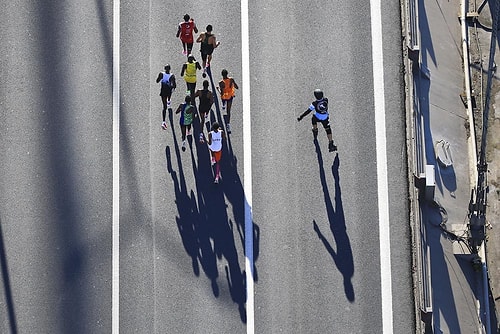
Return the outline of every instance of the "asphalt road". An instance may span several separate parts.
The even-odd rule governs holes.
[[[376,142],[369,3],[324,3],[254,2],[249,9],[250,27],[251,146],[244,140],[242,120],[242,50],[240,5],[230,6],[225,2],[198,3],[120,2],[120,299],[120,333],[246,333],[248,316],[255,320],[255,333],[353,333],[382,332],[382,315]],[[0,61],[1,146],[0,157],[0,220],[3,240],[1,332],[78,333],[111,333],[112,271],[112,61],[112,3],[99,1],[89,4],[35,4],[21,0],[6,4],[0,16],[0,42],[9,50]],[[183,100],[184,85],[180,72],[184,58],[174,32],[186,11],[194,18],[201,32],[210,23],[221,45],[214,53],[211,77],[215,84],[225,67],[241,86],[233,105],[232,132],[223,152],[222,183],[214,187],[207,149],[197,143],[196,134],[182,153],[178,115],[170,115],[168,131],[161,130],[161,103],[155,77],[169,62],[180,84],[172,99],[174,107]],[[399,1],[382,5],[385,101],[391,242],[393,333],[414,333],[407,179]],[[254,310],[249,310],[246,303],[245,230],[244,150],[251,150],[253,176]],[[339,154],[328,152],[325,132],[320,128],[317,144],[312,141],[309,117],[298,123],[296,118],[313,101],[312,89],[321,87],[330,100],[332,127]],[[211,121],[224,118],[217,103]],[[196,44],[194,55],[200,59]]]
[[[0,15],[1,27],[0,42],[2,46],[0,96],[1,106],[0,155],[0,215],[3,243],[2,261],[3,301],[1,312],[0,332],[39,333],[85,333],[108,332],[111,319],[111,246],[111,129],[111,92],[112,60],[109,48],[111,13],[109,7],[101,3],[95,3],[84,6],[74,3],[14,1],[6,4]]]

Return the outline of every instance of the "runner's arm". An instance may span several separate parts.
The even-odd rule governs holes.
[[[209,92],[208,97],[209,95],[210,107],[212,106],[214,102],[214,98],[212,92]]]
[[[205,33],[201,33],[196,40],[197,43],[199,43],[203,40],[204,34]]]
[[[178,30],[176,34],[176,37],[179,38],[181,31],[181,26],[179,23],[178,28]]]
[[[216,36],[214,35],[212,36],[213,40],[212,38],[212,44],[215,50],[216,47],[217,48],[220,44],[220,42],[216,41]]]
[[[234,80],[233,78],[232,80],[233,86],[237,89],[239,89],[239,87]]]
[[[312,111],[309,109],[308,109],[298,117],[297,120],[300,121]]]
[[[164,75],[160,72],[156,80],[156,83],[158,83],[162,80],[163,76]]]
[[[173,91],[176,87],[176,80],[175,75],[172,74],[170,78],[170,81],[172,89]]]
[[[217,88],[220,94],[222,94],[222,92],[224,89],[224,81],[220,80],[222,81],[219,81],[219,86]]]
[[[182,104],[179,104],[179,105],[176,111],[176,114],[180,113],[182,109]]]
[[[184,75],[185,70],[186,68],[186,64],[183,64],[183,66],[181,72],[181,77],[185,76]]]

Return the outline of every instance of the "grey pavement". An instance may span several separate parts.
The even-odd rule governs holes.
[[[415,158],[415,171],[420,211],[416,216],[417,224],[415,231],[421,231],[422,259],[418,278],[421,298],[419,307],[424,310],[426,304],[428,313],[421,317],[429,322],[421,327],[424,333],[497,333],[485,330],[487,312],[483,308],[483,273],[473,265],[473,258],[468,243],[468,209],[471,191],[476,181],[475,147],[473,141],[474,131],[469,125],[471,116],[464,101],[465,94],[461,23],[459,19],[460,2],[439,1],[418,1],[418,17],[420,36],[419,51],[410,53],[413,78],[410,94],[414,100],[412,107],[414,115],[415,147]],[[429,293],[425,294],[426,282],[430,283]],[[496,328],[496,320],[492,320],[491,328]],[[427,272],[421,268],[431,268]]]

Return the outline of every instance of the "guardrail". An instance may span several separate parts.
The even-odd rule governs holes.
[[[416,274],[418,296],[417,302],[420,309],[420,318],[425,327],[424,333],[432,333],[432,323],[433,307],[432,298],[430,254],[425,221],[422,208],[428,200],[433,201],[432,185],[428,184],[434,180],[427,173],[432,173],[431,168],[426,168],[425,135],[425,120],[420,107],[418,85],[418,81],[426,78],[430,80],[430,74],[425,68],[421,69],[420,50],[420,35],[418,10],[419,4],[418,0],[406,0],[404,3],[406,7],[406,31],[408,54],[411,65],[411,74],[409,79],[408,104],[410,108],[411,117],[406,118],[410,123],[410,135],[413,158],[413,164],[412,168],[415,180],[414,194],[417,199],[413,201],[414,223],[414,240],[416,248],[415,255]]]
[[[408,0],[408,4],[407,6],[408,12],[407,14],[409,19],[408,21],[408,25],[407,29],[408,33],[408,48],[412,51],[420,51],[420,33],[418,25],[418,0]]]

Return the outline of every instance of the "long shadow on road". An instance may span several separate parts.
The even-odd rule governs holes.
[[[323,160],[320,148],[317,140],[314,141],[316,148],[320,174],[320,178],[323,190],[325,202],[330,229],[333,235],[336,245],[336,249],[332,246],[325,235],[321,231],[315,220],[313,223],[313,227],[318,236],[330,254],[335,264],[343,277],[344,289],[346,297],[350,302],[354,302],[355,298],[355,292],[351,280],[354,273],[354,267],[353,256],[349,238],[346,229],[346,225],[341,195],[339,171],[340,160],[338,154],[335,157],[332,167],[332,172],[335,183],[335,203],[333,203],[330,194],[323,165]]]
[[[7,260],[6,249],[5,251],[3,232],[1,219],[0,221],[0,254],[1,274],[1,279],[3,283],[5,295],[5,302],[7,310],[9,322],[10,334],[17,334],[17,324],[14,303],[13,299]]]
[[[235,235],[239,236],[243,249],[245,244],[244,229],[244,216],[245,198],[242,183],[236,168],[236,158],[233,154],[230,145],[230,138],[223,146],[221,165],[222,180],[219,185],[213,183],[214,172],[210,162],[210,157],[208,149],[204,144],[199,144],[197,135],[200,131],[199,119],[195,119],[193,123],[193,137],[188,137],[188,147],[185,153],[179,150],[179,139],[173,130],[173,145],[166,147],[167,170],[173,180],[177,211],[176,222],[185,250],[191,257],[193,272],[198,277],[202,270],[211,283],[213,295],[218,299],[220,291],[219,273],[217,263],[225,258],[225,277],[232,301],[237,304],[241,321],[246,323],[246,274],[243,266],[239,262],[238,250],[235,240]],[[195,185],[195,190],[188,189],[181,154],[190,154]],[[211,121],[218,120],[222,125],[222,116],[216,102],[216,112],[211,114]],[[228,215],[228,206],[226,199],[232,205],[234,221]],[[170,111],[169,116],[171,128],[174,129],[174,116]],[[258,240],[258,226],[253,224],[254,238]],[[215,96],[215,89],[210,71],[210,77]],[[175,158],[177,162],[177,171],[173,164]]]

